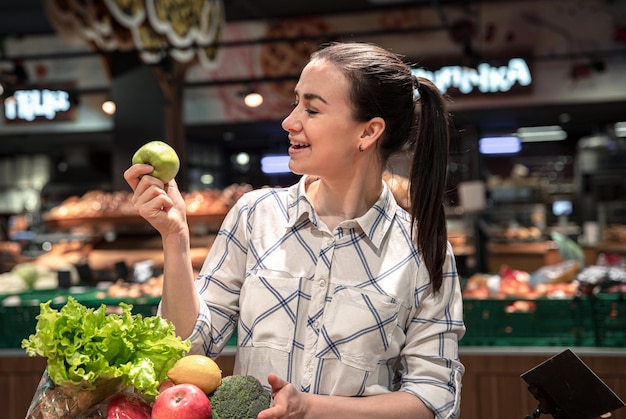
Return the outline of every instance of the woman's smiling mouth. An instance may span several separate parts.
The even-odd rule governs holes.
[[[297,150],[310,147],[310,145],[308,144],[303,143],[299,143],[291,141],[290,144],[290,149],[294,149]]]

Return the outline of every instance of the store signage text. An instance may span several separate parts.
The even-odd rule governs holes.
[[[516,85],[523,86],[530,86],[532,79],[531,73],[527,62],[521,58],[513,58],[508,61],[507,65],[499,66],[493,66],[487,63],[481,63],[475,68],[460,66],[446,66],[434,71],[430,71],[422,68],[413,68],[412,72],[415,76],[430,79],[439,89],[443,94],[453,89],[461,94],[470,94],[476,89],[481,93],[487,94],[487,93],[510,92]]]
[[[13,94],[4,100],[4,115],[7,122],[32,121],[38,119],[55,120],[59,119],[68,120],[67,116],[59,118],[70,111],[72,104],[69,92],[62,90],[38,89],[30,89],[26,90],[16,90]]]

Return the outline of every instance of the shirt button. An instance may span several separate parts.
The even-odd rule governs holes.
[[[317,330],[319,329],[319,321],[315,321],[313,325],[314,329]]]
[[[325,287],[326,283],[326,281],[324,280],[320,280],[319,285],[321,287]]]

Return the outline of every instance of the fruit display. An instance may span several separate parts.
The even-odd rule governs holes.
[[[525,299],[548,298],[572,298],[578,291],[579,284],[575,277],[580,273],[580,267],[577,261],[567,261],[560,264],[542,268],[533,274],[517,269],[513,269],[506,265],[501,266],[499,274],[491,274],[477,273],[468,278],[463,291],[463,297],[468,298],[520,298]]]
[[[107,290],[102,292],[103,296],[98,293],[95,296],[105,298],[124,299],[146,297],[162,297],[163,274],[158,274],[160,275],[150,277],[149,279],[143,282],[129,282],[122,279],[119,279],[105,289]]]
[[[29,262],[24,262],[16,265],[8,272],[0,273],[0,295],[5,294],[15,294],[31,290],[41,290],[58,288],[59,285],[57,272],[46,267]],[[75,284],[79,278],[76,275],[71,275]],[[72,269],[75,273],[75,270],[68,266],[68,270]]]
[[[128,191],[107,192],[100,190],[92,190],[80,196],[71,196],[45,213],[43,217],[44,221],[51,222],[78,218],[85,219],[96,219],[100,217],[120,217],[137,216],[131,201],[132,193]],[[252,190],[252,186],[248,184],[231,184],[222,190],[212,189],[207,189],[199,191],[186,192],[182,194],[186,204],[188,214],[196,215],[225,214],[244,193]]]

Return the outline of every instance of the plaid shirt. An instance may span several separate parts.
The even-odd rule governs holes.
[[[342,222],[332,233],[318,217],[305,193],[306,176],[290,188],[259,189],[245,194],[228,213],[195,283],[204,301],[192,337],[192,352],[217,357],[237,326],[238,342],[234,374],[253,375],[266,385],[267,374],[272,372],[292,383],[299,391],[330,395],[365,396],[399,390],[417,394],[435,413],[437,418],[457,418],[460,410],[461,378],[465,369],[458,359],[458,342],[465,332],[460,286],[452,252],[449,246],[443,272],[443,284],[438,294],[433,294],[428,274],[410,237],[410,215],[398,206],[387,186],[374,206],[362,217]]]

